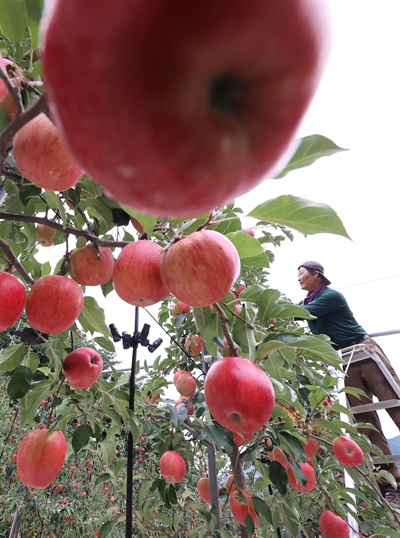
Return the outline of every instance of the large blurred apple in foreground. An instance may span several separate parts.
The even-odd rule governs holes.
[[[160,274],[166,288],[179,300],[194,307],[203,307],[208,306],[220,300],[228,294],[240,274],[240,260],[239,255],[234,245],[227,237],[220,233],[212,230],[203,230],[191,234],[176,242],[166,250],[161,259]]]
[[[103,361],[101,355],[95,350],[91,348],[81,347],[73,351],[66,356],[63,362],[63,373],[71,386],[78,389],[84,389],[90,387],[100,376],[103,366]]]
[[[213,363],[207,374],[204,386],[204,394],[207,405],[214,418],[218,423],[234,432],[246,434],[255,432],[265,425],[272,413],[275,401],[274,391],[271,381],[261,368],[246,358],[238,357],[225,357]]]
[[[84,299],[81,287],[73,280],[65,276],[55,275],[46,275],[39,278],[33,285],[28,295],[26,306],[26,313],[28,321],[35,330],[45,333],[58,334],[66,330],[74,323],[81,313],[84,303]]]
[[[74,156],[87,173],[102,185],[111,197],[144,212],[164,216],[194,216],[230,201],[252,188],[264,178],[275,176],[293,151],[293,141],[300,123],[318,86],[327,60],[330,38],[330,25],[326,2],[245,0],[192,1],[184,0],[135,0],[119,2],[116,10],[114,0],[98,0],[94,2],[58,0],[42,27],[44,56],[43,73],[51,109]]]
[[[0,332],[3,332],[14,324],[21,315],[25,305],[26,295],[26,290],[24,284],[18,278],[11,274],[4,271],[0,271]]]
[[[18,476],[25,486],[41,489],[46,488],[56,477],[59,473],[65,460],[66,454],[66,439],[64,435],[61,431],[54,431],[50,433],[47,429],[30,431],[23,439],[18,449],[16,461]]]

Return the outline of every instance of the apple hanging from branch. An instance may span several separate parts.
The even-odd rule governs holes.
[[[204,394],[207,405],[213,417],[218,423],[234,432],[245,434],[251,434],[263,427],[271,416],[275,402],[274,390],[270,379],[260,367],[248,359],[240,357],[225,357],[214,362],[211,366],[207,374],[204,385]]]
[[[25,305],[26,297],[26,290],[23,282],[13,275],[5,271],[0,271],[0,295],[1,299],[0,304],[0,332],[3,332],[12,326],[22,314]]]
[[[146,240],[139,240],[131,243],[124,247],[117,258],[114,268],[113,275],[113,282],[116,293],[121,299],[130,304],[137,306],[150,306],[164,299],[170,293],[162,280],[160,274],[160,267],[162,256],[162,249],[160,245]]]
[[[160,269],[161,277],[166,288],[179,300],[193,307],[199,308],[212,305],[227,295],[238,278],[240,271],[240,260],[239,255],[234,245],[227,237],[220,233],[212,230],[201,230],[181,239],[168,248],[163,254]]]
[[[81,288],[75,281],[68,277],[57,275],[46,275],[39,278],[33,285],[28,295],[26,306],[26,313],[28,321],[35,330],[45,333],[54,334],[58,334],[66,330],[74,323],[81,313],[84,303],[83,293]]]
[[[73,351],[66,356],[63,362],[63,372],[67,380],[71,386],[77,389],[85,389],[90,387],[99,377],[102,371],[103,365],[103,361],[101,355],[96,350],[91,348],[81,347]]]
[[[104,285],[112,278],[115,262],[111,248],[107,247],[97,246],[91,243],[89,243],[83,247],[74,249],[70,256],[70,265],[71,263],[70,275],[75,281],[84,286],[91,286]]]
[[[23,439],[18,449],[16,461],[18,476],[25,486],[31,487],[39,489],[43,489],[50,485],[59,473],[65,461],[67,444],[64,434],[60,430],[51,432],[47,429],[30,431]]]

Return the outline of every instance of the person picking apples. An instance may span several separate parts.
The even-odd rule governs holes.
[[[327,334],[331,340],[333,347],[338,350],[361,343],[377,353],[400,386],[400,380],[389,360],[382,349],[375,340],[370,337],[362,326],[358,324],[345,298],[342,293],[329,287],[331,282],[324,274],[324,267],[316,261],[306,261],[298,267],[298,281],[301,288],[307,292],[306,297],[299,304],[316,318],[307,321],[310,331],[314,334]],[[358,388],[365,392],[366,396],[357,397],[347,393],[347,398],[350,406],[354,406],[371,403],[374,395],[381,401],[398,398],[377,365],[372,359],[350,364],[345,379],[345,386]],[[376,411],[357,413],[357,421],[372,424],[375,429],[363,428],[359,431],[368,436],[372,443],[378,446],[386,456],[392,454]],[[382,493],[386,498],[400,507],[400,472],[395,463],[379,464],[382,469],[389,471],[395,478],[397,485],[396,493],[387,480],[381,478],[379,483]],[[400,431],[400,406],[386,409]]]

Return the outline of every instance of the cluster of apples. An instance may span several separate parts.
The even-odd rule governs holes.
[[[275,446],[271,453],[271,459],[281,464],[286,470],[288,480],[292,487],[301,493],[305,494],[313,490],[316,484],[316,480],[312,458],[317,455],[319,448],[318,440],[312,437],[308,437],[306,441],[301,441],[305,451],[307,459],[305,463],[298,463],[303,476],[303,480],[298,480],[290,464],[285,455],[279,447]],[[364,460],[364,455],[359,445],[352,439],[344,435],[335,438],[332,443],[332,449],[335,456],[342,465],[349,467],[354,467],[360,465]],[[349,527],[346,521],[336,514],[329,510],[324,510],[320,517],[319,522],[320,529],[324,538],[348,538],[349,534]]]
[[[149,241],[135,241],[123,248],[116,261],[112,276],[115,290],[124,301],[135,306],[148,306],[156,303],[171,294],[187,307],[205,307],[217,302],[228,294],[240,274],[240,259],[237,251],[232,242],[221,233],[203,229],[179,240],[164,250],[158,245]]]
[[[90,243],[83,247],[75,249],[70,256],[71,267],[70,274],[72,278],[61,275],[46,275],[39,278],[32,286],[27,298],[25,288],[21,281],[12,275],[7,276],[7,272],[1,272],[0,284],[4,299],[4,307],[0,313],[0,329],[4,331],[14,323],[21,314],[26,303],[26,313],[28,321],[33,328],[43,333],[58,334],[68,329],[78,318],[83,308],[84,300],[80,285],[91,286],[106,284],[112,277],[114,287],[117,293],[124,301],[136,306],[147,306],[157,303],[171,293],[181,302],[196,307],[208,306],[228,295],[240,272],[240,259],[237,251],[232,242],[223,235],[215,231],[203,230],[192,234],[180,240],[165,251],[157,244],[146,240],[133,242],[122,249],[116,261],[109,247],[99,247]],[[6,304],[10,303],[11,308],[6,308]]]
[[[60,472],[65,460],[67,447],[65,435],[59,430],[49,431],[46,427],[30,432],[24,437],[18,449],[16,461],[18,476],[24,485],[32,488],[43,489],[49,486]],[[83,347],[74,350],[65,357],[62,367],[66,379],[73,388],[80,389],[89,388],[101,375],[103,364],[102,357],[95,349]]]
[[[195,379],[188,371],[184,370],[179,370],[174,374],[173,381],[178,392],[183,396],[188,398],[193,396],[197,389],[197,384]]]

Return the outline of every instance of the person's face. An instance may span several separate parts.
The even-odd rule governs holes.
[[[306,291],[314,291],[321,284],[321,280],[317,271],[313,272],[301,266],[298,272],[298,281],[302,289]]]

